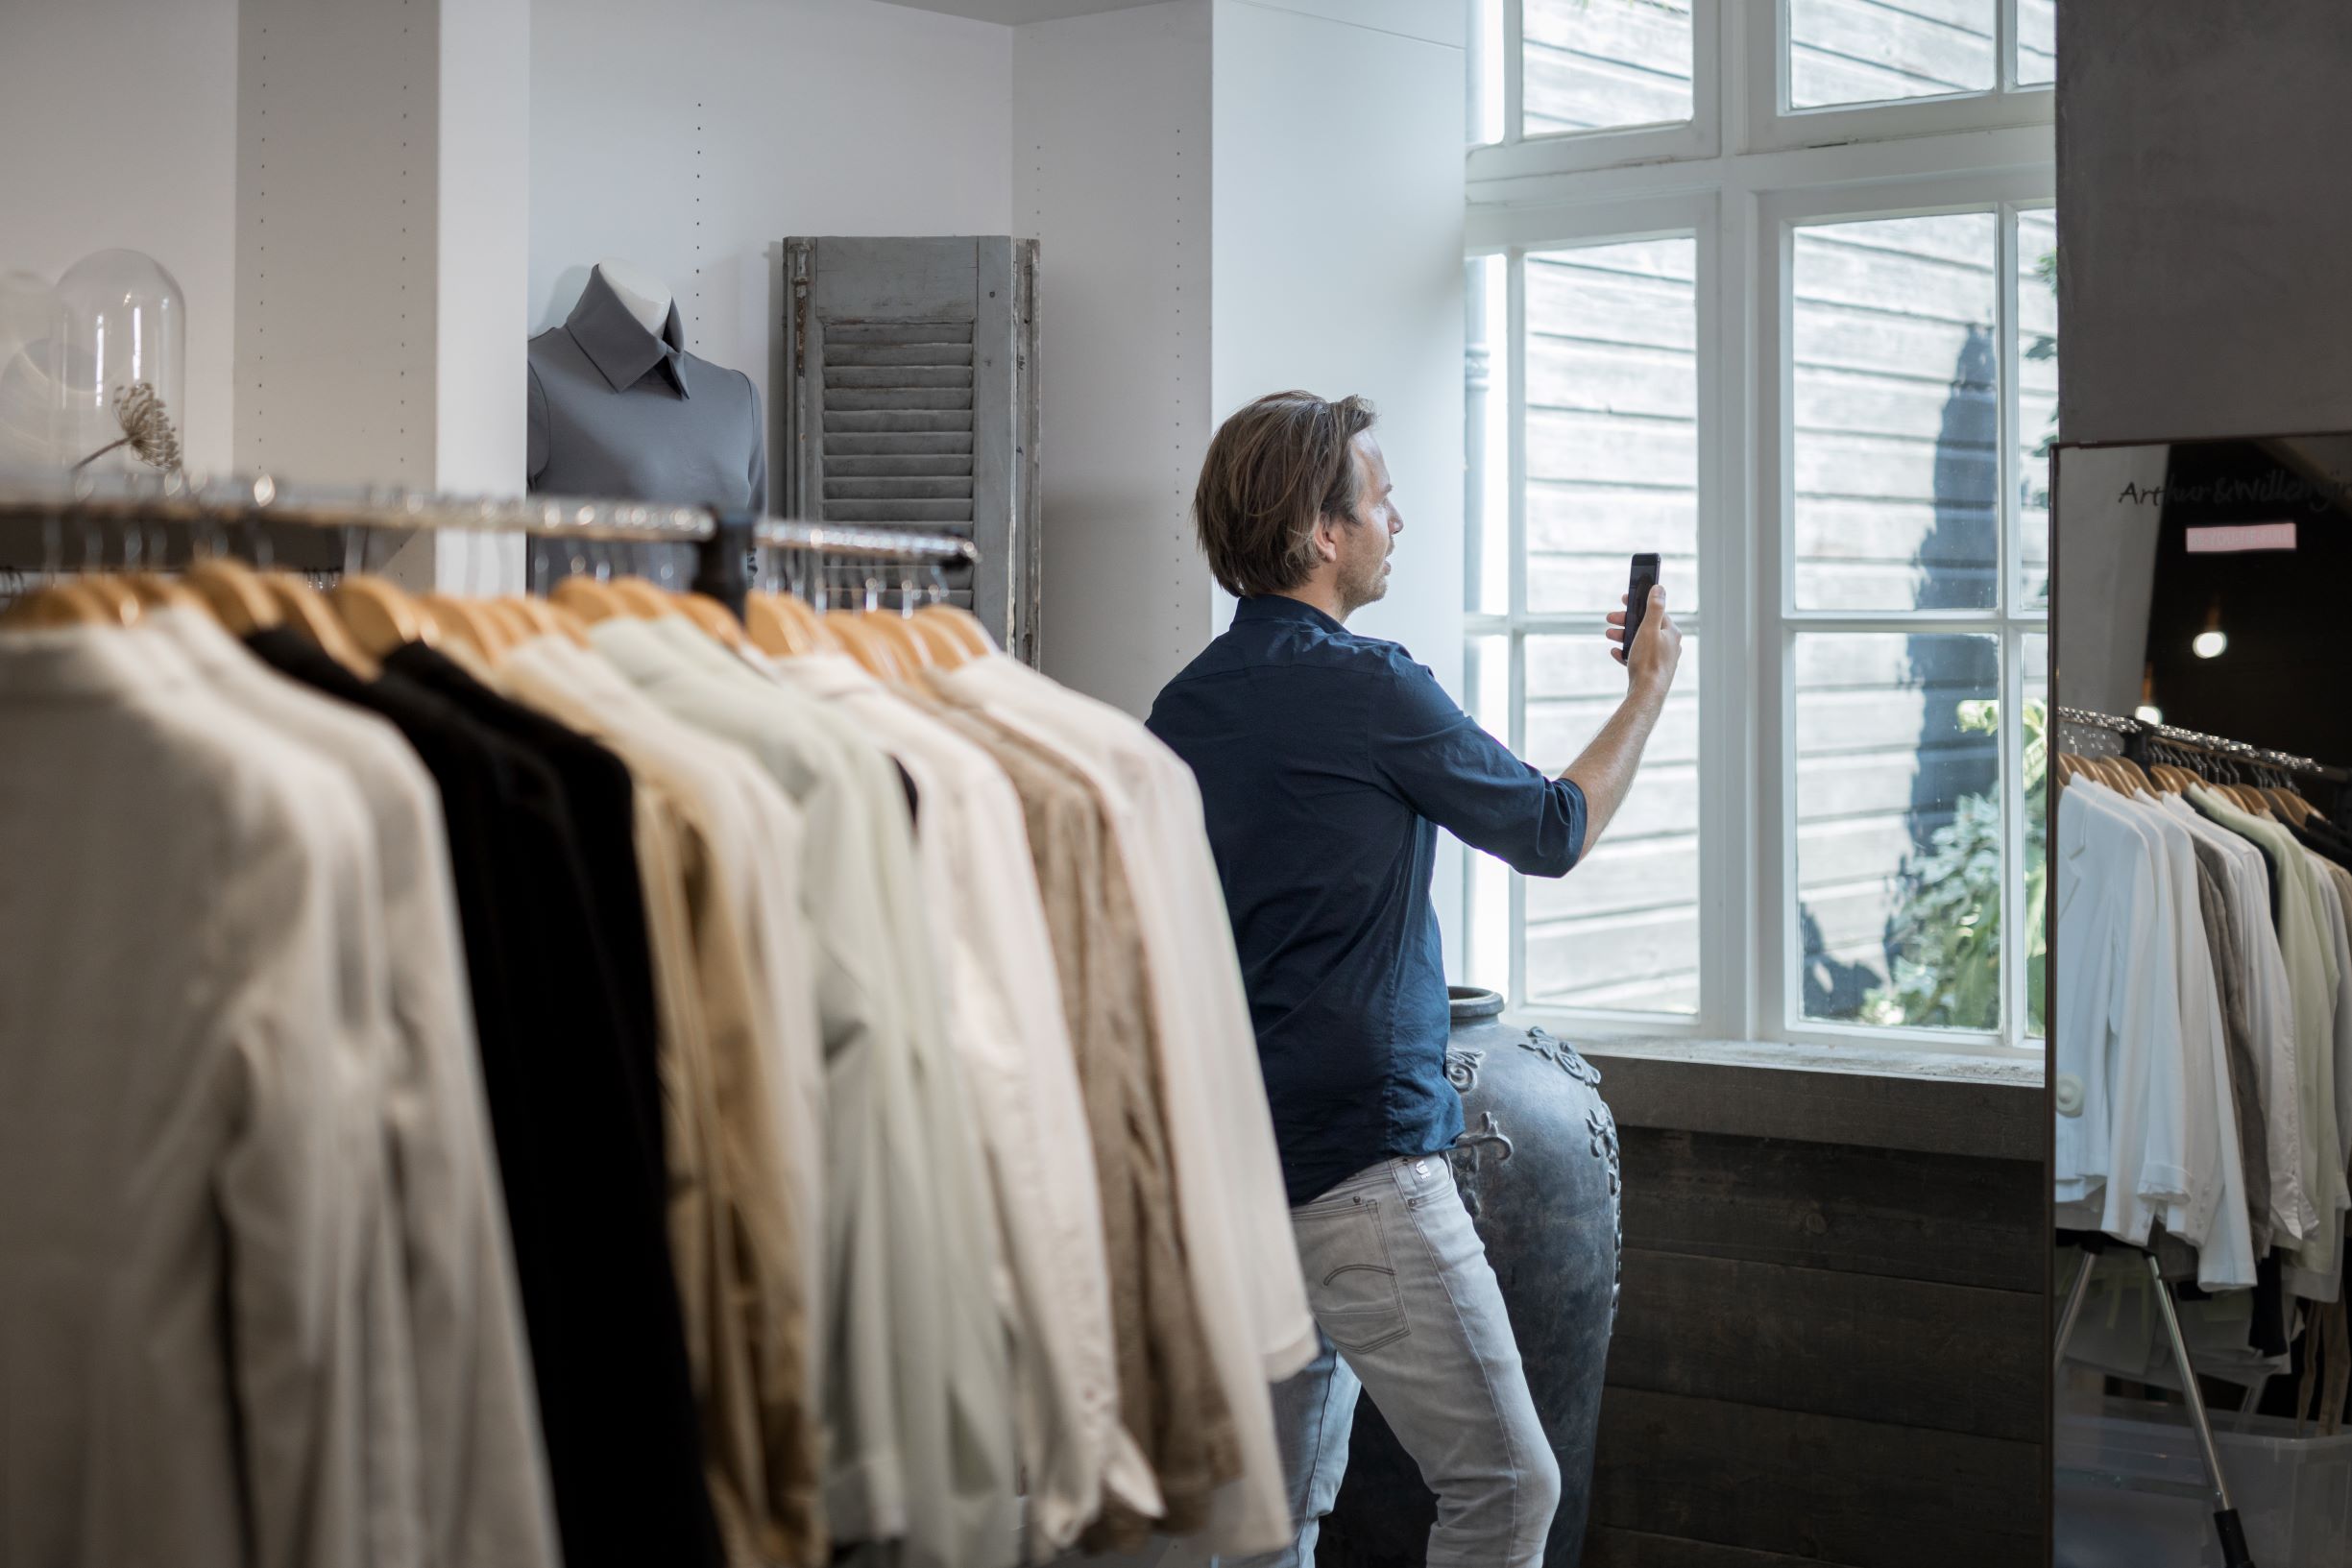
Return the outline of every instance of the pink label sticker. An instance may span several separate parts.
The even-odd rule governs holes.
[[[2187,530],[2187,549],[2189,553],[2230,553],[2271,550],[2294,550],[2297,546],[2297,525],[2293,520],[2249,524],[2191,526]]]

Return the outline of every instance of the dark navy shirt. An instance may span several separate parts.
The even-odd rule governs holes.
[[[1480,728],[1398,644],[1351,635],[1336,620],[1299,600],[1274,596],[1242,600],[1232,624],[1157,696],[1148,726],[1194,769],[1235,936],[1292,1205],[1305,1203],[1381,1158],[1443,1150],[1464,1129],[1460,1098],[1443,1071],[1450,1012],[1432,884],[1438,827],[1526,874],[1558,877],[1574,865],[1585,839],[1586,800],[1575,783],[1543,777]]]

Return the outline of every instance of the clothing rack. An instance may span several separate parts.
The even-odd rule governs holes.
[[[2109,731],[2121,736],[2126,757],[2145,765],[2152,748],[2188,752],[2238,766],[2282,774],[2295,774],[2338,784],[2352,783],[2352,770],[2324,764],[2309,758],[2264,748],[2200,732],[2087,710],[2061,706],[2055,712],[2060,722]]]
[[[266,474],[208,478],[132,471],[99,474],[36,470],[0,472],[0,521],[134,528],[177,524],[197,533],[282,525],[332,530],[457,531],[523,535],[597,543],[694,545],[699,558],[692,585],[741,616],[758,549],[771,549],[839,560],[943,567],[975,563],[978,551],[971,541],[929,530],[845,526],[608,498],[538,496],[497,497],[445,495],[396,487],[290,487]]]
[[[2053,1350],[2053,1377],[2064,1372],[2067,1347],[2083,1306],[2099,1255],[2109,1249],[2138,1253],[2149,1276],[2175,1366],[2179,1369],[2185,1405],[2198,1444],[2214,1504],[2213,1516],[2226,1568],[2253,1568],[2242,1523],[2229,1490],[2195,1370],[2176,1311],[2154,1253],[2094,1231],[2078,1235],[2084,1258],[2061,1311]],[[2059,723],[2113,734],[2120,739],[2122,755],[2141,765],[2178,760],[2201,773],[2217,762],[2234,774],[2242,769],[2291,786],[2297,778],[2342,784],[2352,780],[2352,772],[2304,758],[2191,730],[2061,705],[2054,712]]]

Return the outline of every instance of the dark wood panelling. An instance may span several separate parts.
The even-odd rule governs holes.
[[[1659,1250],[2040,1292],[2049,1267],[2041,1162],[1996,1160],[1782,1140],[1734,1137],[1620,1124],[1626,1244]]]
[[[1583,1568],[1820,1568],[1818,1560],[1613,1528],[1600,1528],[1589,1532],[1583,1558]]]
[[[1621,1388],[1669,1393],[2030,1442],[2043,1427],[2041,1297],[2036,1294],[1749,1262],[1652,1252],[1629,1245],[1624,1257],[1622,1295],[1608,1372],[1611,1399]]]
[[[1626,1388],[1611,1388],[1604,1401],[1593,1491],[1594,1525],[1808,1558],[1851,1568],[2022,1568],[2042,1558],[2044,1524],[2035,1508],[2048,1458],[2042,1445]]]
[[[1654,1045],[1577,1040],[1576,1045],[1604,1073],[1603,1093],[1621,1126],[1639,1126],[2038,1162],[2045,1158],[2049,1104],[2042,1083],[1985,1076],[1994,1070],[1958,1068],[1941,1076],[1903,1067],[1894,1052],[1811,1050],[1790,1047],[1726,1047],[1709,1043]],[[1771,1064],[1849,1059],[1861,1071]]]

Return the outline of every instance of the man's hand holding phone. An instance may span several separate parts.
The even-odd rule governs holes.
[[[1681,634],[1667,611],[1665,590],[1657,581],[1657,557],[1637,556],[1628,594],[1621,600],[1628,608],[1607,615],[1612,656],[1628,668],[1631,690],[1662,702],[1679,663]],[[1640,610],[1635,610],[1634,591],[1644,592]],[[1633,625],[1630,657],[1626,644],[1629,615]]]

